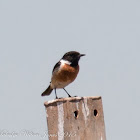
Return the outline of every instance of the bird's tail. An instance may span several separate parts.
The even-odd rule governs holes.
[[[49,86],[41,95],[42,96],[46,96],[50,95],[53,89],[52,89],[50,85]]]

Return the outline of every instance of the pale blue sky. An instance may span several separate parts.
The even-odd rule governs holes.
[[[76,80],[66,88],[71,95],[86,96],[102,96],[103,102],[107,140],[136,140],[140,139],[140,112],[139,108],[140,104],[140,23],[140,2],[137,0],[119,0],[115,1],[107,0],[106,1],[102,0],[94,1],[96,0],[68,0],[21,0],[1,0],[0,3],[0,96],[0,131],[4,130],[10,132],[14,131],[20,134],[23,130],[27,130],[43,134],[47,127],[45,109],[43,105],[45,100],[51,100],[55,98],[54,91],[51,96],[42,98],[41,94],[49,84],[53,67],[58,60],[62,57],[65,52],[75,50],[86,54],[86,57],[83,57],[80,62],[80,71]],[[29,140],[36,140],[43,139],[39,136],[33,136],[29,137],[25,136],[18,136],[14,138],[0,135],[0,139],[7,140],[24,140],[25,138]],[[66,96],[63,90],[58,90],[58,96]]]

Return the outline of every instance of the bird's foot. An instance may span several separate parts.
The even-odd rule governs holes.
[[[77,96],[70,96],[70,95],[67,97],[79,97]]]

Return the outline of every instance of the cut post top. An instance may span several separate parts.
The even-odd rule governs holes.
[[[92,96],[88,97],[75,97],[61,98],[48,101],[47,100],[44,104],[46,107],[51,105],[55,103],[62,102],[67,102],[65,101],[73,102],[78,100],[89,99],[89,98],[93,100],[97,100],[101,99],[101,96]]]

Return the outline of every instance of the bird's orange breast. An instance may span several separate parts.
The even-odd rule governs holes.
[[[77,75],[79,71],[79,65],[75,67],[73,67],[67,64],[66,64],[63,66],[62,67],[58,73],[59,77],[58,75],[59,80],[62,79],[62,80],[66,80],[67,82],[67,80],[74,81],[77,76]]]
[[[60,67],[60,68],[57,72],[53,73],[52,79],[51,83],[52,81],[53,86],[58,87],[60,86],[61,88],[64,83],[65,86],[64,87],[68,85],[70,83],[74,81],[77,76],[77,75],[79,71],[79,65],[75,67],[73,67],[67,64],[64,64],[64,65]]]

